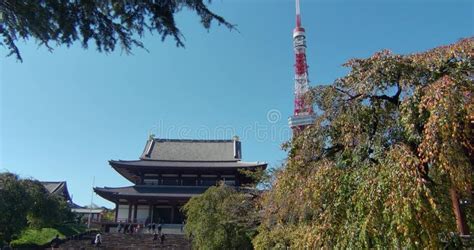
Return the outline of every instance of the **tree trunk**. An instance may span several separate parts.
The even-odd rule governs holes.
[[[466,217],[462,208],[459,201],[459,196],[457,192],[454,188],[450,188],[450,194],[452,203],[453,211],[455,216],[457,228],[460,235],[468,235],[470,234],[468,226],[466,221]]]

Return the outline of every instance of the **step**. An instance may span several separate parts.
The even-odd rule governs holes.
[[[160,244],[159,240],[154,242],[152,234],[132,234],[134,235],[115,233],[104,233],[102,236],[102,249],[191,249],[190,241],[186,239],[184,235],[175,235],[171,234],[166,236],[164,243]],[[97,249],[91,242],[95,235],[88,235],[82,239],[70,240],[60,245],[60,249]]]

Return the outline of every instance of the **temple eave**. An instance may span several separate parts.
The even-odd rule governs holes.
[[[97,194],[103,198],[110,201],[114,203],[120,203],[121,200],[131,201],[133,200],[137,201],[141,201],[142,200],[147,202],[164,201],[169,201],[173,200],[180,201],[186,201],[195,196],[198,196],[198,194],[194,194],[175,196],[168,196],[164,195],[160,196],[152,195],[139,195],[117,194],[101,194],[98,192]]]
[[[166,169],[171,169],[175,170],[180,169],[220,169],[232,169],[247,168],[251,168],[262,167],[266,169],[267,163],[263,162],[252,162],[230,161],[168,161],[148,160],[126,161],[118,160],[120,161],[110,160],[109,163],[112,167],[117,168],[125,168],[129,167],[134,168]]]
[[[140,179],[139,173],[151,172],[158,173],[165,173],[169,172],[178,173],[213,173],[217,172],[228,173],[237,173],[239,169],[247,169],[252,170],[258,168],[266,169],[268,163],[254,162],[242,162],[238,161],[230,162],[231,161],[223,162],[181,161],[153,161],[149,160],[127,161],[118,161],[110,160],[109,163],[116,171],[132,183],[138,183]]]
[[[97,187],[93,189],[99,196],[112,202],[118,202],[122,199],[127,200],[145,200],[149,201],[160,200],[187,200],[193,197],[198,195],[204,191],[202,190],[197,190],[193,193],[165,193],[161,192],[161,193],[156,192],[152,193],[153,192],[145,193],[139,193],[131,191],[130,192],[124,191],[126,192],[117,192],[112,189],[108,191],[108,188],[97,188]]]

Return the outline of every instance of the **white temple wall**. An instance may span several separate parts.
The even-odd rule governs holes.
[[[117,222],[123,221],[127,221],[129,213],[129,205],[119,205],[117,209],[118,209],[117,220]]]
[[[145,222],[149,215],[149,205],[138,205],[137,208],[137,222],[141,223],[145,223]]]

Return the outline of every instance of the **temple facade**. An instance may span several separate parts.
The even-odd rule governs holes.
[[[108,161],[112,168],[132,183],[132,186],[111,188],[113,187],[94,188],[95,192],[100,196],[116,204],[115,222],[147,224],[152,222],[157,223],[175,224],[183,222],[184,216],[180,209],[191,197],[201,194],[208,188],[222,182],[228,185],[238,187],[252,181],[240,172],[239,169],[249,169],[266,168],[267,164],[263,162],[241,162],[241,143],[237,137],[230,140],[187,140],[150,138],[146,143],[144,150],[139,159],[130,161],[118,160]]]

